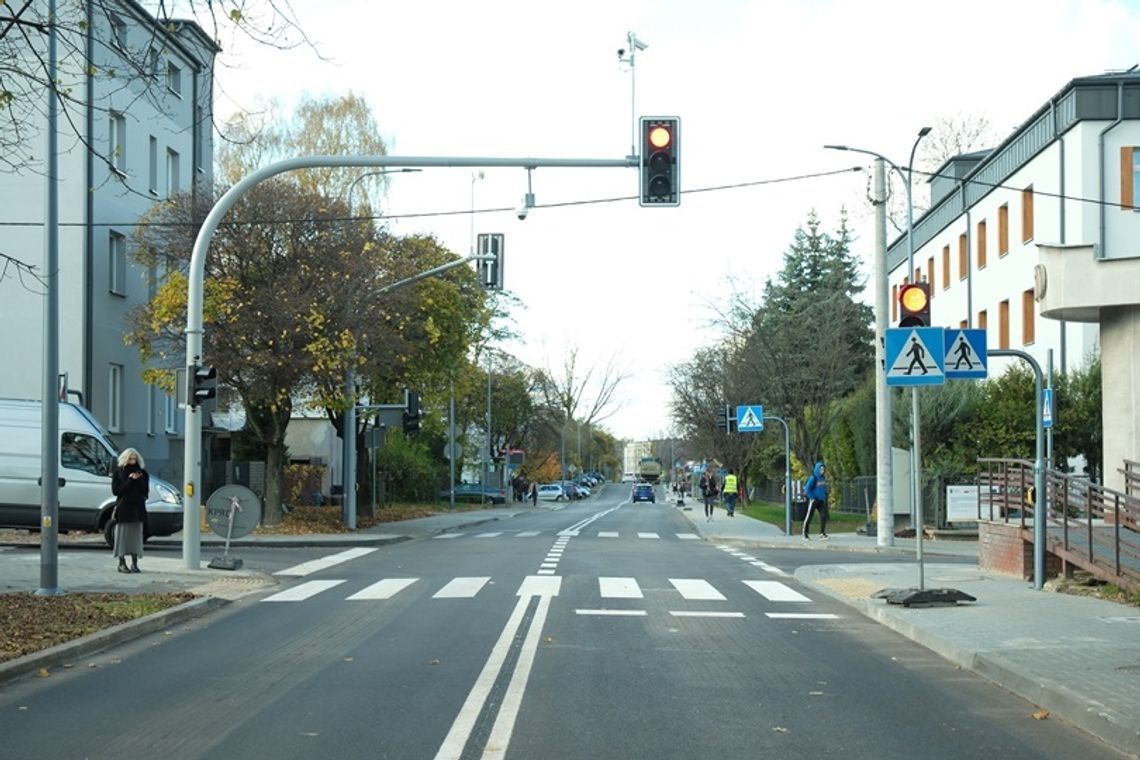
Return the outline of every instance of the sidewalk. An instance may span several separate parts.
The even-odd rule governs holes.
[[[908,608],[869,596],[884,588],[919,588],[914,539],[894,539],[893,546],[879,547],[876,538],[852,534],[834,534],[828,541],[785,536],[778,527],[739,515],[730,518],[719,508],[712,522],[706,522],[700,504],[683,513],[703,538],[733,544],[826,552],[839,550],[881,553],[882,563],[805,565],[795,572],[796,579],[856,609],[864,615],[1043,708],[1117,748],[1140,758],[1140,609],[1094,598],[1033,589],[1032,583],[1016,577],[979,571],[977,564],[945,563],[946,557],[977,557],[977,541],[924,540],[924,589],[956,589],[972,596],[978,601],[950,607]]]

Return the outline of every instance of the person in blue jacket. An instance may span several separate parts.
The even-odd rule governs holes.
[[[820,539],[829,539],[826,529],[829,516],[828,503],[828,485],[825,466],[821,460],[815,464],[813,473],[805,483],[804,492],[808,502],[807,510],[803,524],[803,539],[808,541],[810,525],[813,515],[818,512],[820,519]]]

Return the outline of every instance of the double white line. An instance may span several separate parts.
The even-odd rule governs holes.
[[[482,756],[485,760],[504,757],[511,738],[550,604],[550,599],[559,594],[561,578],[552,576],[527,576],[517,592],[519,600],[489,657],[436,756],[436,760],[459,760],[471,736],[475,725],[498,678],[533,597],[538,597],[537,608],[528,628],[514,669],[504,695]]]

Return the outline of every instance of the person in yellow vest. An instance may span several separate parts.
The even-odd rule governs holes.
[[[738,488],[737,477],[731,467],[725,477],[722,491],[727,515],[730,517],[734,516],[735,507],[738,494]]]

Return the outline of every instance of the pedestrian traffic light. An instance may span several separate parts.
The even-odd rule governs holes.
[[[402,419],[403,423],[403,430],[405,434],[410,434],[419,431],[421,426],[421,417],[420,394],[416,392],[405,389],[405,408]]]
[[[900,317],[898,327],[925,327],[930,326],[930,307],[929,286],[926,282],[903,285],[899,293]]]
[[[679,177],[680,163],[680,120],[676,117],[640,117],[641,149],[639,164],[640,187],[639,202],[640,206],[678,206],[680,202]]]
[[[207,401],[216,397],[217,389],[217,372],[215,367],[203,365],[194,365],[189,368],[187,385],[188,391],[187,403],[192,407],[198,407]]]

